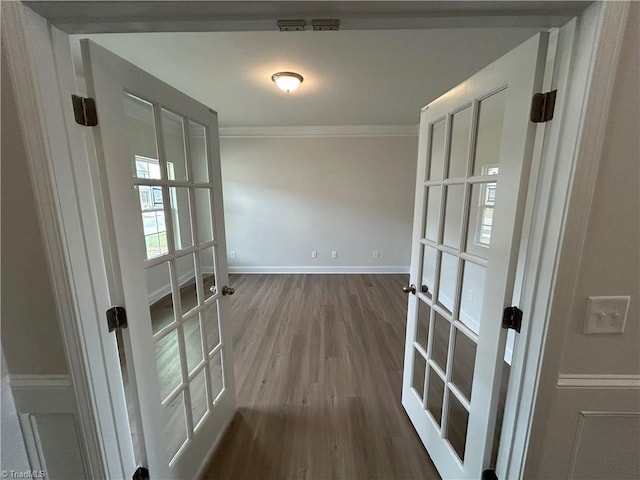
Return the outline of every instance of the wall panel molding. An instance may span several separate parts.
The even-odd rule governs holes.
[[[608,473],[609,469],[605,467],[603,472],[593,472],[594,465],[601,465],[607,462],[597,456],[603,456],[609,459],[615,458],[617,451],[622,456],[626,456],[627,445],[630,440],[630,449],[633,449],[633,438],[637,435],[640,424],[640,412],[596,411],[580,411],[576,432],[569,473],[569,478],[580,478],[600,476]],[[635,460],[635,465],[627,465],[627,470],[618,471],[625,478],[636,478],[640,472],[640,461]],[[609,437],[608,445],[602,445],[602,437]],[[614,438],[618,443],[614,447],[610,445]],[[621,432],[628,428],[626,436]],[[602,451],[608,447],[614,451]]]
[[[628,389],[640,389],[640,375],[634,374],[560,374],[557,384],[558,388],[585,389],[599,388]]]
[[[75,395],[70,375],[10,375],[7,380],[11,389],[18,414],[33,414],[76,413]]]
[[[52,375],[8,375],[6,381],[12,392],[31,472],[40,472],[48,478],[89,478],[87,460],[81,448],[82,440],[73,384],[70,375],[50,374]]]

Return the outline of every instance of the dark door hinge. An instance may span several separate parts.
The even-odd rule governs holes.
[[[481,476],[481,480],[498,480],[496,473],[493,469],[487,469],[483,471]]]
[[[553,90],[545,93],[537,93],[533,95],[531,111],[531,121],[535,123],[542,123],[550,121],[553,118],[554,114],[555,105],[557,90]]]
[[[523,313],[518,307],[512,306],[504,309],[502,321],[502,328],[507,329],[512,329],[519,333],[520,333],[521,329]]]
[[[132,477],[132,480],[150,480],[149,471],[146,467],[141,466],[137,468]]]
[[[95,126],[98,124],[96,104],[94,99],[90,97],[81,97],[76,95],[72,95],[72,99],[75,121],[79,124],[85,126]]]
[[[110,333],[111,332],[117,329],[127,328],[127,317],[125,308],[120,306],[114,306],[106,311],[108,329]]]

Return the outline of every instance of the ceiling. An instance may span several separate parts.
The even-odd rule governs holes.
[[[538,29],[526,28],[443,29],[316,32],[261,32],[158,33],[81,35],[72,38],[89,38],[219,112],[220,126],[411,125],[418,123],[420,108],[534,34]],[[279,70],[292,70],[304,75],[304,81],[297,91],[287,94],[277,89],[269,78]],[[81,57],[76,49],[75,59],[78,63]]]
[[[76,65],[81,65],[77,39],[89,38],[217,111],[221,127],[257,127],[358,125],[415,126],[418,122],[420,108],[540,30],[563,24],[590,3],[581,1],[301,1],[115,1],[39,1],[26,3],[72,36]],[[340,31],[277,32],[277,19],[304,19],[308,23],[315,18],[339,18]],[[304,82],[298,90],[289,95],[277,90],[270,80],[271,74],[281,70],[292,70],[304,75]]]

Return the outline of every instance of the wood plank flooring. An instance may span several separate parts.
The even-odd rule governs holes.
[[[233,275],[230,282],[238,291],[230,300],[234,326],[235,370],[239,409],[232,423],[222,439],[203,477],[207,479],[435,479],[439,477],[401,405],[401,390],[407,299],[400,289],[409,280],[407,275]]]

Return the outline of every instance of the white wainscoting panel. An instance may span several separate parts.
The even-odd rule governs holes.
[[[545,449],[535,468],[529,471],[527,478],[557,478],[611,480],[640,479],[640,375],[560,374],[557,383],[553,408],[549,411]]]
[[[594,412],[584,411],[580,413],[569,479],[590,479],[595,480],[608,478],[629,479],[640,479],[640,412],[629,413],[621,412]]]
[[[68,375],[10,375],[9,380],[27,451],[31,471],[44,471],[48,480],[63,480],[88,478],[78,421],[75,396],[71,380]]]

